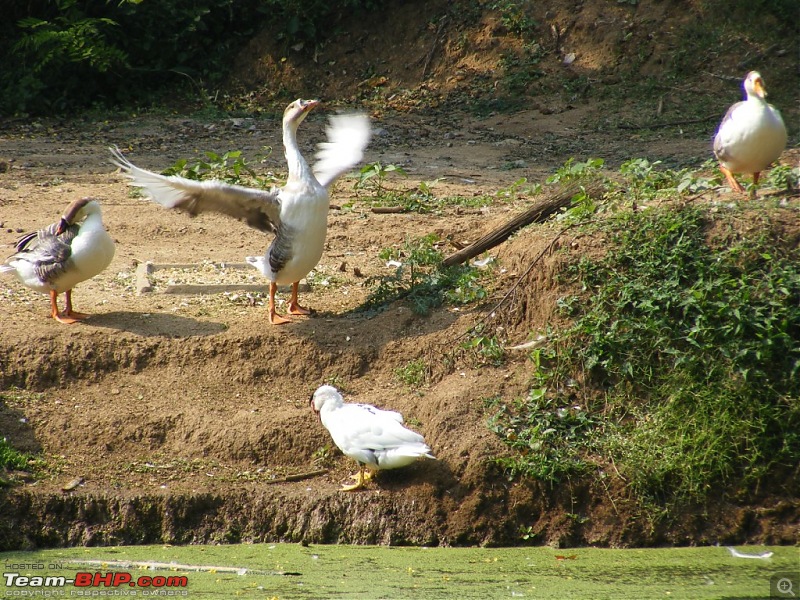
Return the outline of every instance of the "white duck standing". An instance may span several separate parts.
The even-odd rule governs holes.
[[[359,465],[359,472],[352,477],[357,481],[352,485],[346,485],[341,489],[348,491],[360,488],[371,478],[374,471],[397,468],[407,466],[421,457],[434,458],[431,454],[431,450],[420,434],[406,428],[403,424],[403,416],[398,412],[382,410],[368,404],[344,403],[342,395],[333,386],[323,385],[316,390],[311,398],[311,407],[318,415],[322,423],[331,435],[336,446],[347,456],[357,461]]]
[[[51,295],[51,317],[62,323],[72,324],[89,316],[72,310],[72,290],[74,286],[99,274],[111,263],[115,252],[115,242],[103,227],[100,204],[92,198],[83,198],[70,204],[60,221],[38,231],[26,234],[16,244],[16,253],[9,257],[0,267],[0,273],[14,273],[23,284],[30,289]],[[58,312],[57,296],[65,292],[65,312]]]
[[[319,101],[297,99],[286,108],[283,118],[283,140],[288,168],[288,178],[284,187],[262,190],[227,184],[219,181],[195,181],[176,176],[163,176],[138,168],[127,160],[117,148],[111,149],[116,164],[131,178],[131,185],[144,188],[154,201],[164,206],[196,215],[203,212],[217,212],[245,221],[249,226],[276,235],[264,256],[246,258],[247,262],[259,269],[270,281],[269,302],[269,321],[274,325],[291,321],[276,313],[275,296],[278,284],[293,284],[288,313],[295,315],[309,315],[309,310],[299,305],[297,296],[299,281],[315,267],[321,258],[326,238],[330,188],[337,178],[361,161],[371,133],[368,116],[356,113],[332,116],[327,131],[328,141],[320,144],[313,172],[302,155],[297,144],[297,128]]]
[[[722,171],[732,189],[737,192],[744,193],[744,189],[735,178],[735,173],[753,173],[753,196],[761,172],[780,157],[787,144],[787,132],[779,111],[765,101],[766,93],[763,79],[757,71],[752,71],[747,74],[743,84],[747,99],[736,103],[730,107],[722,121],[714,139],[713,149]]]

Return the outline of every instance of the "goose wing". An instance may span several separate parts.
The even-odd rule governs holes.
[[[228,184],[218,181],[196,181],[177,176],[166,176],[157,174],[135,166],[116,148],[109,148],[113,157],[112,162],[122,170],[131,180],[130,185],[143,188],[155,202],[165,207],[182,211],[195,215],[205,212],[216,212],[244,221],[250,226],[261,231],[276,232],[280,223],[280,211],[279,188],[263,190]]]
[[[67,262],[72,254],[71,243],[78,233],[81,226],[75,224],[68,227],[60,234],[56,234],[60,223],[55,223],[40,230],[26,234],[16,242],[15,247],[17,252],[8,259],[7,263],[17,260],[22,260],[32,265],[37,277],[44,282],[51,281],[63,273],[67,267]]]
[[[404,427],[395,415],[400,415],[391,411],[384,411],[368,405],[346,404],[335,412],[335,417],[331,422],[326,424],[335,442],[344,453],[352,456],[364,450],[376,451],[393,449],[412,444],[423,444],[424,440],[421,435]]]
[[[734,112],[745,104],[743,100],[730,106],[723,118],[713,141],[713,149],[714,153],[719,160],[725,160],[729,158],[728,153],[730,149],[729,146],[731,135],[728,129],[736,126],[736,122],[734,118]]]
[[[382,419],[385,418],[392,419],[403,425],[404,421],[402,414],[396,411],[384,410],[368,404],[358,403],[352,404]]]
[[[327,141],[319,144],[313,171],[316,178],[323,187],[328,188],[339,177],[348,171],[363,159],[363,153],[371,137],[369,118],[364,113],[351,113],[332,116],[326,129]]]

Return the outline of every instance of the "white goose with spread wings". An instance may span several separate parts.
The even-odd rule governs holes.
[[[284,187],[262,190],[227,184],[219,181],[195,181],[176,176],[164,176],[136,167],[115,148],[111,149],[116,164],[131,178],[131,185],[145,189],[154,201],[164,206],[196,215],[205,212],[217,212],[245,221],[248,225],[262,231],[274,233],[275,237],[263,256],[245,258],[248,262],[257,268],[271,281],[269,299],[269,319],[272,324],[286,323],[290,320],[276,313],[275,296],[278,284],[293,284],[288,313],[298,315],[309,314],[309,310],[299,305],[297,295],[299,281],[315,267],[321,258],[326,237],[330,187],[337,178],[361,161],[370,136],[369,117],[360,113],[332,116],[327,131],[328,141],[320,144],[313,172],[299,150],[296,133],[299,125],[319,101],[298,99],[286,108],[283,118],[283,140],[288,168],[288,177]]]
[[[758,72],[752,71],[747,74],[743,84],[747,100],[735,103],[729,109],[724,117],[714,138],[713,149],[722,171],[732,189],[737,192],[744,193],[744,189],[735,178],[735,173],[753,173],[753,195],[758,184],[760,173],[780,157],[787,144],[787,131],[779,111],[765,101],[766,93],[763,79]]]
[[[359,465],[359,472],[352,477],[357,481],[352,485],[342,487],[347,491],[361,488],[371,477],[373,471],[403,467],[412,463],[422,457],[433,458],[430,447],[424,442],[423,436],[405,427],[402,416],[399,412],[382,410],[367,404],[344,403],[342,396],[334,386],[324,385],[315,391],[310,401],[312,409],[318,414],[322,423],[331,435],[336,446],[347,456],[357,461]],[[365,474],[365,468],[370,469]]]
[[[13,273],[27,287],[35,291],[49,294],[51,302],[51,317],[61,323],[72,324],[89,316],[75,311],[72,306],[72,290],[74,286],[99,274],[110,264],[115,253],[114,241],[104,228],[99,202],[91,198],[83,198],[70,204],[59,221],[40,230],[26,234],[15,243],[16,253],[0,265],[0,273]],[[59,293],[65,293],[65,311],[59,313],[57,299]]]

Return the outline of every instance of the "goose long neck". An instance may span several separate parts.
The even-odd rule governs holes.
[[[283,140],[285,151],[285,157],[287,162],[289,174],[288,180],[303,179],[309,176],[310,170],[308,165],[301,153],[297,143],[297,127],[290,122],[283,123]]]
[[[104,229],[101,213],[98,211],[89,213],[81,225],[81,231],[96,231]]]

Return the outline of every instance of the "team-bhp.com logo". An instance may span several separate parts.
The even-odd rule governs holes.
[[[6,588],[6,596],[15,589],[19,591],[37,588],[62,588],[68,585],[72,585],[76,588],[86,588],[79,590],[71,590],[69,595],[84,596],[92,596],[97,595],[97,588],[140,588],[140,595],[164,596],[166,590],[177,592],[188,586],[188,578],[184,576],[154,576],[144,575],[134,578],[131,574],[124,572],[108,572],[104,574],[100,572],[77,572],[74,577],[56,576],[29,576],[16,573],[4,573]],[[166,595],[184,595],[179,593],[172,593]],[[29,594],[12,594],[11,595],[28,595]]]

